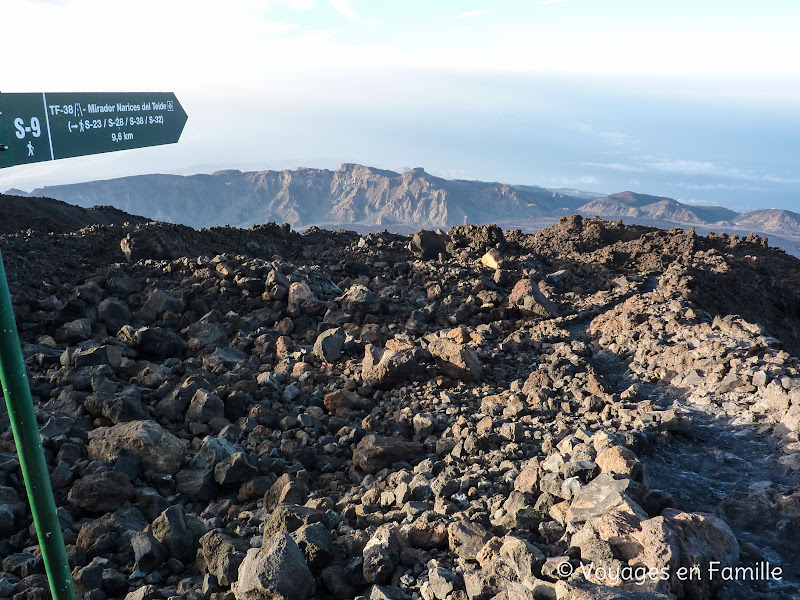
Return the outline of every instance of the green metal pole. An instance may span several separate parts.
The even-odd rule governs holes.
[[[0,377],[23,475],[53,600],[75,600],[75,592],[57,513],[53,494],[40,436],[18,335],[1,252],[0,255]]]

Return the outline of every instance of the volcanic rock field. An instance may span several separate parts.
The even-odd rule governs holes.
[[[0,241],[47,461],[78,597],[89,599],[291,600],[326,599],[520,600],[797,599],[800,592],[800,260],[769,247],[767,239],[657,229],[573,216],[535,234],[469,225],[411,236],[312,229],[302,233],[277,225],[199,230],[157,222],[104,223],[57,233],[29,229],[1,235]],[[0,410],[0,599],[33,600],[50,596],[5,407]]]

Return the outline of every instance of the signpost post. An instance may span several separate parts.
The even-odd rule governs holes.
[[[187,119],[186,114],[173,93],[127,93],[36,93],[0,94],[0,168],[51,160],[173,143],[178,141]]]
[[[0,168],[45,161],[177,142],[188,117],[172,93],[24,93],[20,94],[0,94]],[[54,600],[75,600],[75,593],[33,405],[2,258],[0,253],[0,377],[42,556]]]

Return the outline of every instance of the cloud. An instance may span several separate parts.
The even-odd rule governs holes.
[[[646,167],[658,172],[687,175],[710,176],[732,179],[751,181],[765,181],[775,183],[800,183],[800,179],[774,177],[768,174],[762,174],[752,171],[735,167],[720,165],[710,161],[695,161],[679,159],[662,159],[645,163]]]
[[[615,145],[623,145],[633,140],[633,138],[627,134],[622,133],[618,132],[598,132],[597,136],[608,141]]]
[[[753,182],[753,184],[733,184],[721,182],[701,183],[684,182],[666,183],[671,186],[694,190],[741,190],[762,192],[771,190],[754,184],[759,181],[764,182],[782,184],[800,184],[800,178],[781,177],[768,174],[761,174],[753,171],[720,164],[710,161],[700,161],[670,158],[641,157],[633,160],[633,164],[585,162],[577,163],[581,166],[606,169],[620,172],[641,173],[647,172],[654,173],[709,177]],[[590,126],[583,124],[576,124],[575,130],[591,132]]]
[[[576,132],[597,137],[617,146],[623,145],[636,140],[631,136],[622,132],[598,131],[595,127],[590,124],[581,122],[574,122],[569,125],[569,129]]]
[[[754,185],[735,184],[721,183],[722,182],[703,184],[697,184],[689,182],[667,182],[666,185],[673,187],[678,187],[690,190],[734,190],[755,191],[759,192],[770,191],[760,186]]]
[[[591,185],[595,185],[600,183],[598,179],[592,176],[581,176],[577,177],[564,177],[556,179],[557,185],[564,186]]]
[[[685,181],[667,183],[666,185],[693,190],[737,190],[763,192],[773,190],[757,185],[758,182],[792,185],[800,184],[800,178],[783,177],[760,173],[755,171],[716,163],[712,161],[703,161],[645,156],[640,156],[623,163],[580,162],[575,164],[580,166],[629,173],[666,174],[732,180],[743,183],[707,182],[694,183]],[[574,131],[598,135],[590,125],[584,123],[573,123],[570,128]]]
[[[473,18],[489,14],[490,10],[475,10],[471,11],[464,12],[453,18],[457,19],[466,19]]]
[[[718,203],[711,201],[700,199],[680,199],[679,201],[684,204],[695,206],[718,207],[723,206]]]
[[[331,6],[341,15],[347,19],[354,22],[366,25],[373,26],[378,23],[374,20],[366,18],[356,11],[351,5],[349,0],[330,0]]]
[[[746,172],[736,168],[724,167],[716,164],[710,161],[696,161],[680,159],[660,159],[646,163],[647,167],[658,172],[691,175],[711,175],[736,178],[749,178]]]
[[[800,178],[791,178],[779,177],[770,175],[766,175],[761,178],[765,181],[774,183],[785,184],[796,184],[800,183]]]
[[[582,133],[591,133],[594,131],[593,127],[589,124],[581,122],[574,122],[569,125],[570,130]]]
[[[617,171],[626,172],[644,172],[643,168],[631,165],[616,163],[601,163],[587,162],[583,162],[579,165],[585,166],[608,169]]]

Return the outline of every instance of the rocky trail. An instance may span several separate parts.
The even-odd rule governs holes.
[[[325,599],[519,600],[799,598],[800,594],[800,263],[756,236],[707,236],[570,217],[532,236],[488,226],[462,226],[413,236],[311,229],[299,235],[286,226],[199,230],[159,223],[101,224],[63,233],[29,230],[0,237],[46,454],[78,593],[89,600],[183,598],[198,600]],[[30,600],[49,597],[7,418],[0,413],[0,597]]]
[[[639,455],[644,468],[658,480],[659,487],[673,498],[676,506],[682,510],[724,513],[743,509],[748,515],[733,515],[728,519],[740,543],[747,546],[739,549],[754,563],[770,561],[783,566],[783,579],[764,582],[731,581],[721,597],[730,598],[752,598],[762,594],[766,597],[795,597],[800,579],[800,565],[798,547],[783,529],[790,525],[785,521],[778,524],[761,512],[762,505],[746,502],[749,495],[778,490],[785,493],[797,486],[797,476],[777,463],[781,455],[779,442],[772,436],[759,434],[749,427],[736,427],[684,401],[679,391],[659,383],[644,383],[633,377],[625,362],[611,352],[598,349],[592,354],[591,364],[618,393],[634,385],[640,389],[640,393],[664,409],[675,408],[690,413],[693,426],[690,434],[673,436],[643,450]],[[589,327],[582,323],[568,328],[574,339],[576,332],[585,332]]]

